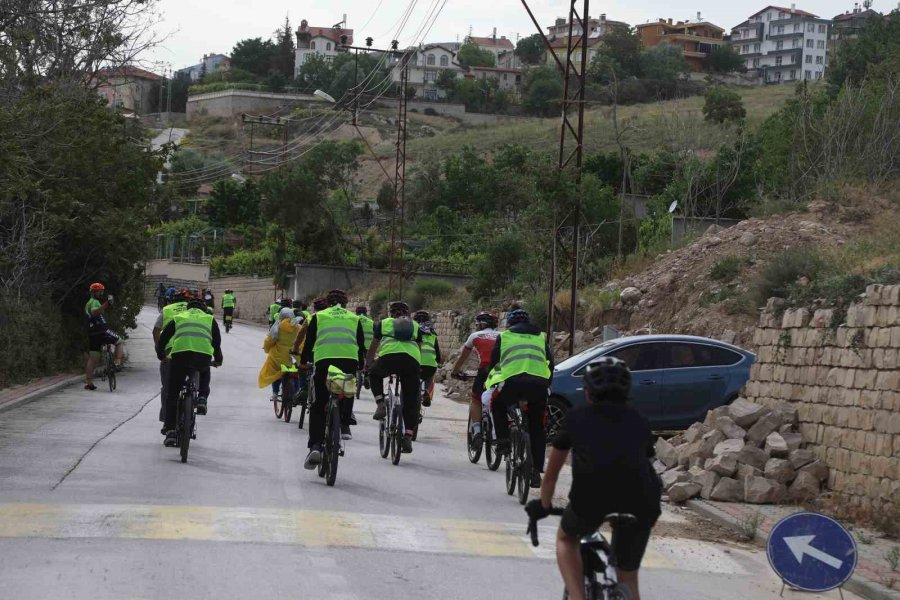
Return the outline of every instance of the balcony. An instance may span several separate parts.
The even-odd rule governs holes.
[[[804,34],[802,30],[798,32],[788,32],[780,34],[768,34],[766,37],[767,40],[778,40],[794,38],[802,38]]]

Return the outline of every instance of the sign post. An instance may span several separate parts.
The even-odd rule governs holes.
[[[852,535],[834,519],[817,513],[801,512],[785,517],[774,526],[768,538],[767,553],[770,565],[786,585],[808,592],[822,592],[841,587],[851,576],[857,564],[857,548]]]

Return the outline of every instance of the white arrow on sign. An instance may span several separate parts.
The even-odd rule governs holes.
[[[785,537],[784,541],[787,545],[799,563],[802,563],[804,555],[808,555],[813,558],[818,560],[835,569],[840,569],[843,563],[840,559],[834,557],[816,548],[812,547],[811,543],[816,536],[814,535]]]

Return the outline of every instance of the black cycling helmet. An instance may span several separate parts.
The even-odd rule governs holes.
[[[495,328],[498,326],[499,322],[498,318],[494,315],[486,311],[481,311],[475,318],[476,324],[481,324],[488,328]]]
[[[191,297],[187,302],[187,308],[190,309],[194,309],[194,308],[206,311],[208,307],[206,303],[202,298],[196,297]]]
[[[625,362],[620,359],[609,356],[603,356],[589,364],[585,370],[584,379],[585,388],[595,397],[611,396],[622,401],[627,400],[631,385],[631,374]]]
[[[337,305],[344,306],[349,302],[346,292],[340,289],[333,289],[328,292],[326,298],[329,306],[333,306]]]
[[[292,306],[293,302],[291,298],[282,298],[277,301],[278,304],[284,308],[292,308]]]
[[[368,310],[366,306],[357,306],[355,309],[355,313],[358,315],[367,315],[368,311]]]
[[[530,318],[528,312],[523,309],[515,309],[508,313],[507,318],[507,326],[510,326],[521,323],[530,323]]]
[[[408,304],[402,301],[396,301],[390,303],[388,308],[390,316],[392,317],[409,316],[410,310]]]
[[[313,300],[313,306],[314,310],[319,311],[326,309],[328,306],[327,299],[320,297]]]
[[[299,300],[294,300],[292,303],[292,308],[296,310],[304,310],[305,306],[303,302]]]
[[[420,323],[424,323],[428,322],[432,319],[430,315],[427,311],[421,310],[417,310],[413,315],[413,320],[414,320]]]

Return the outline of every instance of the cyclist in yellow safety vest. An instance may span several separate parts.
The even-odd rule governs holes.
[[[173,321],[174,315],[186,309],[187,305],[187,300],[192,296],[187,288],[183,288],[174,292],[168,297],[167,304],[159,314],[152,329],[152,336],[155,344],[158,343],[161,334],[166,325]],[[169,361],[164,360],[160,360],[160,379],[161,383],[160,402],[159,421],[164,423],[164,417],[169,381]],[[164,436],[166,432],[164,427],[161,432]]]
[[[302,364],[314,364],[314,402],[309,408],[309,435],[308,444],[309,452],[304,463],[306,469],[311,470],[320,463],[325,431],[325,408],[329,399],[327,380],[329,367],[333,366],[348,374],[355,375],[360,368],[365,354],[363,331],[357,315],[346,309],[348,298],[344,291],[336,289],[330,291],[326,298],[328,308],[317,309],[307,328],[301,359]],[[341,437],[346,440],[351,439],[350,422],[354,396],[341,399]]]
[[[356,314],[358,315],[363,329],[364,335],[365,348],[367,353],[372,341],[374,329],[374,321],[368,315],[368,310],[366,306],[357,306],[355,310]]]
[[[420,369],[420,375],[425,393],[421,399],[423,406],[427,407],[431,405],[433,389],[433,379],[438,367],[442,361],[441,353],[438,341],[431,318],[428,312],[420,310],[413,315],[414,320],[418,323],[422,334]]]
[[[222,297],[223,321],[225,324],[230,325],[233,320],[234,309],[236,308],[236,298],[232,289],[226,289]]]
[[[221,365],[223,358],[220,345],[221,339],[218,326],[212,315],[207,312],[205,300],[191,297],[185,309],[175,314],[171,320],[163,329],[156,344],[156,352],[159,359],[170,362],[167,394],[164,414],[165,446],[172,447],[176,444],[175,428],[177,397],[191,371],[196,370],[199,374],[199,384],[197,404],[197,415],[207,415],[207,403],[210,392],[210,360],[214,359],[216,367]]]
[[[412,453],[412,433],[420,412],[419,397],[421,348],[422,336],[418,323],[410,319],[409,305],[400,301],[389,304],[389,317],[382,320],[374,326],[373,339],[367,355],[368,374],[371,387],[377,406],[373,418],[378,421],[386,417],[384,398],[383,378],[393,374],[400,380],[404,426],[405,430],[401,444],[403,453]]]
[[[491,404],[491,411],[498,441],[498,453],[509,452],[509,429],[506,413],[507,407],[520,400],[527,402],[526,414],[531,445],[533,466],[530,483],[532,488],[540,487],[545,455],[546,435],[544,427],[544,414],[553,366],[552,356],[546,336],[537,326],[531,324],[528,313],[520,308],[507,314],[507,330],[500,333],[493,350],[486,387],[495,391]]]

